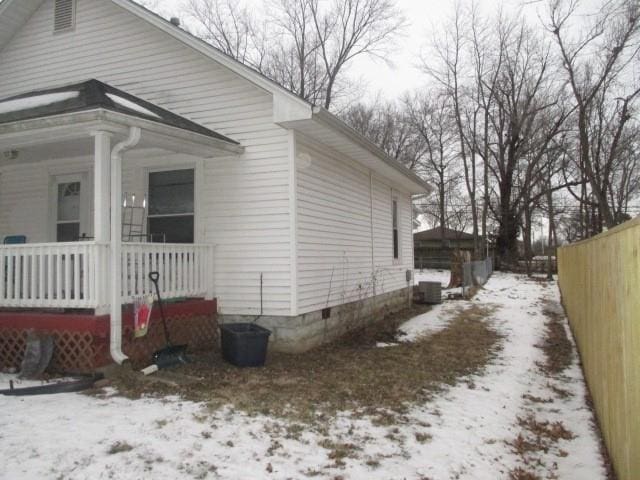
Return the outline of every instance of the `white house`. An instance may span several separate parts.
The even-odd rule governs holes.
[[[148,271],[160,270],[162,294],[184,300],[171,305],[172,327],[192,343],[215,336],[215,321],[255,321],[272,329],[273,348],[301,352],[410,299],[413,262],[411,195],[426,191],[427,184],[327,111],[309,103],[130,0],[3,0],[0,4],[0,237],[10,243],[0,248],[0,364],[15,362],[27,327],[54,332],[59,350],[81,343],[83,353],[58,359],[63,364],[104,362],[107,350],[117,363],[141,348],[125,333],[130,325],[132,298],[151,292]]]

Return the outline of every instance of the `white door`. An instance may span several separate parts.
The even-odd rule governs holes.
[[[68,175],[55,176],[53,180],[52,191],[52,204],[54,208],[53,216],[52,237],[55,242],[68,242],[81,240],[88,235],[87,230],[87,223],[88,207],[86,187],[86,175],[80,174]]]

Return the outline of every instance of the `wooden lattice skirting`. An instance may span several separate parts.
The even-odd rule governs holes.
[[[31,329],[52,334],[54,338],[54,354],[49,370],[59,372],[88,372],[112,362],[109,353],[109,315],[98,316],[85,314],[32,312],[0,312],[0,369],[18,368],[23,358],[26,342],[27,332]],[[216,348],[218,332],[216,317],[216,302],[195,299],[166,305],[165,310],[169,330],[174,344],[188,344],[190,351],[206,350]],[[149,364],[153,352],[165,345],[164,336],[158,310],[154,309],[148,332],[145,337],[133,339],[133,313],[130,305],[123,308],[123,350],[130,358],[135,368]]]

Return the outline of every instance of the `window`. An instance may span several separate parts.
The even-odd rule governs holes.
[[[73,29],[75,22],[75,0],[55,0],[54,9],[54,32],[60,32]]]
[[[148,182],[148,194],[149,202],[148,225],[147,232],[154,241],[163,238],[166,242],[175,243],[194,243],[194,168],[168,171],[150,172]]]
[[[73,182],[61,183],[57,183],[57,205],[56,228],[56,242],[62,242],[77,241],[80,236],[80,203],[81,184],[78,180]]]
[[[398,223],[398,204],[397,199],[393,198],[392,201],[392,218],[393,240],[393,256],[394,260],[399,259],[399,246]]]

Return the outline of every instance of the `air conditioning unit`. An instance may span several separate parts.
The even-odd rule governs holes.
[[[414,300],[419,303],[434,304],[438,304],[442,302],[442,296],[441,292],[442,288],[440,282],[419,281],[417,289],[417,295],[414,296]]]

